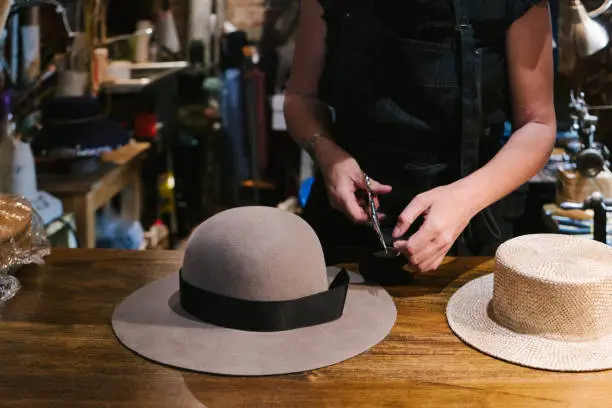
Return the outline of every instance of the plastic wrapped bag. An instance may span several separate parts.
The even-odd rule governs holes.
[[[41,218],[26,199],[16,196],[4,194],[0,194],[0,304],[11,298],[16,294],[20,287],[19,281],[12,275],[15,270],[24,265],[34,263],[40,264],[44,262],[44,257],[50,253],[50,246],[46,238],[44,224]]]

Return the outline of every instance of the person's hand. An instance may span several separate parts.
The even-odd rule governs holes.
[[[458,237],[475,214],[474,210],[468,205],[470,193],[464,189],[459,188],[451,184],[430,190],[415,197],[408,205],[400,215],[393,233],[393,238],[402,237],[419,215],[424,215],[424,221],[418,231],[407,240],[397,240],[394,244],[395,248],[406,256],[411,264],[416,267],[418,272],[425,272],[437,269]]]
[[[330,141],[318,151],[317,160],[323,176],[327,190],[330,203],[332,207],[342,212],[346,215],[355,223],[366,223],[368,219],[367,207],[358,196],[360,193],[365,191],[366,187],[363,172],[356,160],[345,151]],[[392,188],[389,186],[380,184],[380,183],[371,179],[371,189],[374,197],[391,192]],[[375,198],[375,205],[378,209],[378,200]]]

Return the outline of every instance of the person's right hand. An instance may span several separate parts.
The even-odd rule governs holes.
[[[347,215],[354,223],[366,223],[368,219],[367,206],[362,205],[357,194],[360,192],[365,192],[367,188],[362,170],[356,160],[344,150],[331,141],[327,140],[318,147],[317,160],[325,182],[331,206]],[[371,180],[371,189],[374,196],[391,193],[391,186],[383,185],[374,180]],[[378,209],[378,201],[375,197],[375,204]]]

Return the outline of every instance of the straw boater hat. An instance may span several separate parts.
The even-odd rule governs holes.
[[[447,319],[450,327],[458,337],[477,349],[494,357],[524,366],[557,371],[592,371],[612,368],[612,248],[602,243],[579,237],[553,234],[535,234],[514,238],[501,245],[497,251],[495,272],[473,280],[458,290],[451,298],[447,306]]]
[[[326,268],[322,248],[314,232],[307,223],[294,214],[271,207],[241,207],[222,212],[205,221],[193,233],[188,242],[181,271],[151,283],[132,294],[117,307],[112,318],[112,325],[117,337],[127,348],[148,359],[174,367],[202,372],[232,375],[266,375],[308,371],[337,363],[364,352],[384,339],[395,323],[396,308],[389,294],[380,287],[358,283],[358,276],[336,268]]]

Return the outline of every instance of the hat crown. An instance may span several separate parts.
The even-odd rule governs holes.
[[[311,227],[299,217],[289,212],[271,207],[252,206],[235,208],[221,212],[208,219],[196,228],[189,239],[185,252],[183,264],[183,279],[195,286],[210,292],[240,299],[256,301],[278,301],[295,299],[328,290],[328,282],[324,257],[320,242]]]
[[[500,324],[516,332],[539,335],[548,338],[571,341],[590,340],[612,333],[612,248],[602,243],[583,238],[554,234],[533,234],[512,239],[501,245],[496,254],[493,297],[489,306],[490,316]]]
[[[61,98],[56,98],[44,106],[43,111],[43,122],[46,120],[63,120],[68,121],[78,119],[94,118],[98,116],[102,113],[101,109],[100,102],[97,98],[87,97],[59,97]]]

